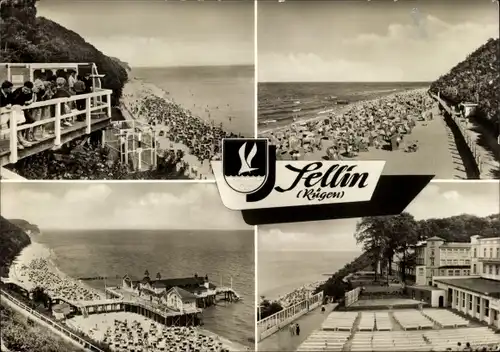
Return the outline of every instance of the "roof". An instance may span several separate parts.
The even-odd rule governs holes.
[[[441,247],[470,247],[473,245],[469,242],[445,242]]]
[[[178,294],[181,298],[182,299],[191,300],[195,300],[197,297],[193,294],[179,287],[173,287],[166,293],[169,294],[170,292],[174,292]]]
[[[425,239],[428,241],[443,241],[445,240],[441,238],[436,236],[434,236],[432,237]]]
[[[161,288],[171,288],[176,286],[180,287],[191,286],[197,286],[202,285],[206,282],[204,277],[188,277],[186,278],[179,278],[167,279],[153,280],[149,278],[149,281],[145,278],[139,282],[143,282],[141,283],[147,282],[151,284],[151,286]]]
[[[413,289],[427,291],[443,291],[443,289],[440,289],[432,286],[424,285],[415,285],[414,286],[410,286],[406,287],[409,289]]]
[[[500,298],[500,281],[482,278],[466,278],[448,279],[440,278],[434,280],[434,281],[446,284],[473,292],[486,295],[495,298]]]

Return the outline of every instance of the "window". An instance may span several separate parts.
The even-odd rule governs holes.
[[[473,274],[476,274],[477,270],[477,265],[475,264],[473,264]]]
[[[496,275],[500,275],[500,266],[496,265],[498,266],[495,266],[496,270]]]
[[[493,248],[490,248],[489,251],[489,255],[491,259],[493,256]]]
[[[479,297],[477,297],[476,300],[476,312],[479,313],[480,313],[480,302],[481,298]]]
[[[458,269],[456,270],[455,271],[455,276],[460,276],[460,270]]]
[[[430,261],[430,266],[434,266],[435,265],[434,260],[432,257]]]
[[[486,274],[486,266],[488,265],[483,265],[483,273]]]
[[[443,276],[445,276],[445,270],[441,269],[440,271],[440,275]]]
[[[450,265],[452,264],[452,260],[451,259],[447,259],[447,264]]]
[[[486,256],[487,252],[487,250],[488,249],[484,248],[483,253],[483,257],[486,258],[487,254]]]
[[[487,266],[489,267],[489,271],[488,269],[489,274],[492,274],[493,272],[492,268],[493,270],[493,266],[491,265]]]
[[[468,259],[465,260],[465,265],[470,265],[470,260]]]
[[[464,273],[465,276],[469,276],[470,274],[470,270],[465,270]]]
[[[431,251],[431,257],[434,257],[435,256],[435,252],[433,248]]]
[[[487,318],[489,315],[489,300],[485,299],[484,310],[484,314]]]
[[[500,258],[500,249],[498,246],[496,249],[496,258]]]
[[[453,270],[448,270],[448,276],[453,276]]]
[[[477,256],[477,250],[478,249],[474,248],[473,253],[473,257],[476,258]]]
[[[454,265],[458,265],[458,260],[456,259],[454,259],[453,262]]]

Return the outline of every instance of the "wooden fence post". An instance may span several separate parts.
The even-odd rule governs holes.
[[[61,103],[57,102],[55,108],[55,137],[54,146],[58,147],[59,146],[61,145]]]
[[[10,110],[9,115],[10,139],[9,144],[10,142],[10,152],[9,159],[10,163],[16,163],[18,160],[18,150],[17,129],[17,122],[18,121],[14,120],[14,115],[13,110]]]

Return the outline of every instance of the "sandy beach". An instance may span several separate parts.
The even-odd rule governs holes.
[[[297,288],[290,292],[284,295],[282,295],[275,299],[270,299],[270,301],[278,302],[283,308],[287,308],[303,301],[312,295],[319,286],[327,280],[320,280],[309,283]]]
[[[210,160],[220,158],[219,144],[221,137],[237,136],[226,132],[218,131],[209,135],[195,135],[200,133],[200,128],[187,121],[185,127],[179,125],[175,120],[184,119],[194,121],[198,120],[200,124],[207,132],[221,128],[213,125],[213,121],[204,120],[200,117],[196,117],[188,110],[181,107],[170,98],[167,92],[152,84],[133,78],[125,86],[123,92],[122,103],[124,114],[127,119],[135,119],[145,124],[150,124],[155,131],[160,151],[182,151],[184,155],[180,163],[188,166],[187,176],[196,179],[213,179],[210,163]],[[173,108],[172,115],[168,116],[168,112],[156,107],[158,101],[155,102],[154,98],[161,99],[163,103]],[[181,133],[171,133],[173,129],[179,129]],[[191,146],[181,140],[189,141]],[[173,122],[165,121],[172,118]],[[177,139],[172,138],[173,134]],[[159,116],[152,116],[154,114]]]
[[[111,333],[114,331],[115,321],[120,321],[125,324],[137,322],[131,329],[147,331],[158,330],[158,338],[154,341],[165,348],[157,351],[185,351],[180,347],[187,341],[198,347],[200,351],[246,351],[248,348],[206,330],[198,328],[168,327],[155,322],[141,315],[129,312],[115,312],[113,313],[91,314],[86,318],[80,315],[75,316],[65,321],[68,326],[83,332],[92,338],[109,343],[115,341],[115,336]],[[43,287],[47,293],[53,297],[61,297],[71,302],[97,300],[106,298],[105,294],[86,285],[82,282],[74,279],[61,272],[51,260],[52,254],[50,250],[42,244],[33,241],[29,246],[25,247],[13,263],[9,272],[9,280],[26,289],[31,290],[38,286]],[[159,336],[160,332],[167,336],[162,343]]]
[[[189,344],[193,350],[197,349],[209,351],[220,351],[224,350],[235,351],[244,351],[248,349],[247,347],[237,344],[203,329],[197,328],[175,327],[167,327],[145,317],[141,315],[129,312],[115,312],[95,315],[91,315],[87,318],[80,316],[76,316],[66,321],[67,325],[88,335],[94,339],[108,343],[112,346],[113,350],[120,350],[125,346],[129,346],[132,342],[134,346],[138,345],[139,341],[151,346],[156,345],[156,348],[152,347],[144,349],[144,351],[186,351],[185,345]],[[147,333],[146,338],[144,333]]]
[[[267,130],[260,132],[260,136],[268,138],[278,146],[278,159],[291,159],[290,152],[297,153],[293,156],[299,160],[321,160],[331,153],[333,157],[350,160],[386,160],[384,174],[433,174],[437,178],[466,178],[465,169],[457,157],[452,134],[440,113],[436,102],[428,96],[426,88],[393,93],[380,98],[357,102],[341,108],[328,115],[323,115],[294,122],[289,125]],[[400,143],[398,150],[391,150],[388,139],[391,135],[399,135]]]

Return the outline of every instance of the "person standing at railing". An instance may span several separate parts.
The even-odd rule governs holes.
[[[76,95],[81,95],[86,93],[86,89],[85,84],[81,76],[78,75],[73,87]],[[75,100],[76,106],[76,108],[81,111],[86,109],[86,101],[85,99]],[[83,120],[86,117],[84,115],[83,119],[82,119],[80,114],[77,120]]]
[[[34,89],[33,87],[34,97],[35,97],[34,102],[38,102],[42,101],[45,94],[45,86],[43,82],[40,78],[37,78],[34,83]],[[30,131],[29,140],[39,141],[39,140],[43,139],[42,130],[42,126],[36,126]],[[38,107],[40,108],[35,108],[31,110],[32,116],[34,121],[39,121],[42,119],[43,107]]]
[[[69,75],[68,80],[68,86],[70,94],[74,95],[75,94],[74,85],[77,80],[77,76],[76,71],[72,70]]]
[[[17,89],[13,93],[13,100],[12,105],[27,106],[34,102],[35,99],[33,91],[34,86],[32,82],[26,81],[23,86]],[[18,139],[18,143],[23,147],[29,147],[33,144],[27,140],[29,132],[29,130],[24,130],[22,131],[18,131],[17,135]],[[17,124],[19,126],[27,123],[30,124],[35,122],[32,115],[32,111],[28,109],[23,109],[25,121]]]
[[[56,80],[56,90],[54,96],[53,94],[53,99],[63,98],[67,98],[71,97],[71,94],[65,89],[66,81],[63,77],[58,77]],[[64,115],[70,112],[70,110],[67,104],[65,103],[61,103],[61,115]],[[61,123],[62,127],[64,126],[69,127],[73,125],[66,119]]]
[[[7,113],[7,108],[9,111],[12,104],[12,90],[13,84],[9,81],[4,81],[1,86],[0,91],[0,130],[4,130],[8,129],[9,124],[9,120],[10,114]]]

